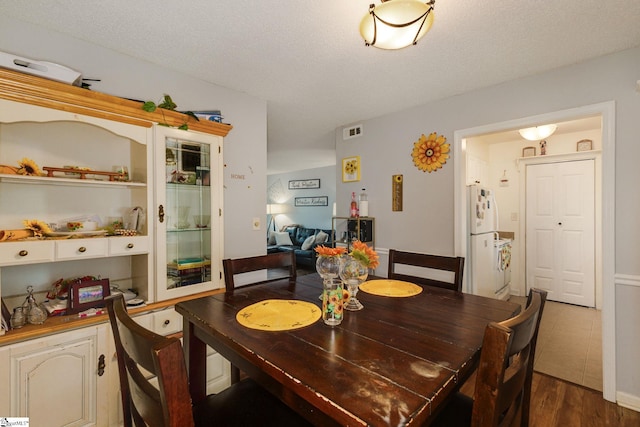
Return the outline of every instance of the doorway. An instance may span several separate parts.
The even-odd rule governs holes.
[[[466,158],[467,139],[479,135],[507,131],[549,123],[554,123],[573,120],[580,118],[597,116],[601,117],[602,141],[602,168],[601,181],[596,183],[602,197],[599,211],[595,213],[601,217],[600,242],[596,249],[601,254],[602,262],[596,276],[602,284],[602,347],[603,397],[607,400],[615,402],[616,385],[615,346],[615,305],[614,278],[614,210],[614,159],[615,155],[614,126],[614,102],[607,102],[520,119],[456,131],[454,135],[453,155],[456,160],[454,164],[455,184],[455,249],[458,256],[467,256],[467,204],[465,195],[467,181]],[[519,234],[524,235],[524,230]],[[522,287],[522,293],[526,292]]]

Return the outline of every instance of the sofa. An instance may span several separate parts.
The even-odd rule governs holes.
[[[315,247],[319,245],[332,246],[333,231],[329,229],[308,228],[297,225],[290,225],[282,228],[280,232],[270,231],[267,243],[267,253],[284,252],[291,251],[295,252],[296,266],[303,266],[311,269],[315,269],[316,257]]]

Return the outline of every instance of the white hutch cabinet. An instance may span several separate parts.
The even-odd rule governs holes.
[[[88,174],[85,180],[60,170],[51,176],[28,176],[12,174],[0,168],[0,296],[10,309],[24,302],[27,286],[33,286],[38,303],[56,280],[91,275],[109,279],[123,288],[133,288],[148,305],[131,310],[146,326],[161,333],[180,333],[183,319],[172,309],[175,301],[223,288],[221,261],[223,256],[222,177],[222,141],[232,126],[211,122],[198,122],[188,116],[170,111],[145,112],[139,103],[16,72],[0,69],[0,165],[16,167],[23,158],[31,159],[41,168],[87,168],[94,171],[110,171],[124,166],[128,169],[129,181],[113,181]],[[63,426],[108,426],[121,424],[117,363],[107,316],[83,319],[72,315],[49,317],[43,325],[29,325],[0,335],[0,406],[0,416],[29,417],[32,425]],[[23,229],[22,220],[35,219],[48,223],[81,216],[124,217],[135,208],[142,214],[137,236],[96,236],[79,233],[54,233],[45,239],[7,240],[9,231]],[[229,383],[228,362],[210,351],[210,392],[221,390]],[[189,132],[157,125],[161,122],[175,127],[188,123]]]

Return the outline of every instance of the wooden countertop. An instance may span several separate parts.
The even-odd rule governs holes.
[[[102,315],[80,318],[76,315],[56,316],[48,317],[44,324],[40,325],[36,325],[28,324],[21,328],[5,332],[0,338],[0,347],[20,342],[77,329],[108,322],[108,314],[102,314]],[[133,316],[140,315],[169,307],[183,301],[213,295],[224,292],[224,288],[195,294],[189,296],[156,302],[139,307],[129,309],[129,313]]]

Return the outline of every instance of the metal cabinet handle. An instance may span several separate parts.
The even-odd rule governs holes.
[[[128,249],[132,249],[134,246],[134,244],[133,243],[129,243],[127,246]]]
[[[24,257],[28,255],[28,251],[26,250],[22,250],[19,252],[19,256]]]
[[[105,359],[105,355],[103,354],[101,354],[98,359],[98,372],[97,370],[98,376],[102,376],[104,373],[106,365]]]
[[[86,247],[81,247],[77,250],[81,253],[87,252],[85,251],[87,250]]]
[[[162,223],[164,222],[164,215],[165,217],[164,209],[163,205],[159,205],[158,214],[159,222]]]
[[[164,321],[164,325],[167,326],[170,324],[170,320],[168,319]]]

